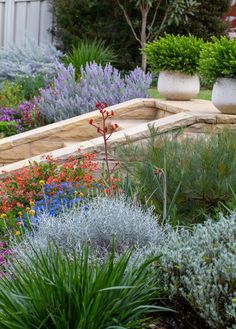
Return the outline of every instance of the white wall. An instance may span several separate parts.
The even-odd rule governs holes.
[[[5,46],[9,43],[19,45],[23,44],[26,37],[34,38],[38,44],[43,43],[52,43],[52,36],[48,30],[52,25],[52,15],[49,11],[48,5],[46,0],[0,0],[0,47]]]

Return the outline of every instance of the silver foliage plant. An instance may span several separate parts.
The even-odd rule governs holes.
[[[196,225],[191,232],[185,229],[175,230],[169,230],[165,238],[161,240],[157,250],[161,257],[160,262],[163,275],[167,290],[174,295],[182,295],[199,313],[204,318],[211,328],[220,329],[231,328],[231,325],[236,323],[236,315],[235,311],[236,305],[236,212],[228,218],[223,217],[217,222],[210,220],[203,224]]]
[[[54,80],[54,85],[49,88],[41,90],[39,105],[41,113],[44,114],[49,123],[55,122],[66,119],[95,110],[97,102],[105,102],[110,106],[129,100],[136,98],[148,98],[148,90],[152,81],[152,77],[150,73],[145,74],[140,68],[137,68],[122,78],[120,72],[109,63],[104,67],[95,63],[91,63],[86,65],[85,69],[81,68],[81,80],[77,83],[75,75],[75,70],[71,64],[67,67],[57,61],[55,65],[57,72],[57,76]]]
[[[141,207],[133,204],[121,198],[97,197],[79,207],[75,207],[69,210],[65,210],[57,217],[51,217],[44,213],[39,219],[39,225],[33,236],[25,237],[22,243],[16,247],[16,252],[21,255],[32,245],[41,249],[45,249],[49,243],[53,243],[69,254],[73,254],[74,250],[79,253],[82,245],[89,245],[94,250],[96,254],[105,255],[111,250],[113,242],[115,246],[115,251],[119,254],[125,250],[131,248],[137,249],[148,248],[148,246],[159,244],[165,231],[157,223],[157,219],[153,214],[151,210],[144,211]]]
[[[52,79],[56,72],[55,64],[55,60],[59,59],[62,54],[54,46],[50,45],[42,45],[38,46],[35,40],[27,39],[25,45],[20,47],[14,45],[10,45],[5,49],[0,49],[0,82],[7,80],[13,81],[17,78],[22,78],[28,76],[42,75],[48,80]]]

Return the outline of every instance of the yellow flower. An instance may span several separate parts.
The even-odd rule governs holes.
[[[40,185],[44,185],[45,183],[45,181],[44,180],[40,180],[39,183]]]
[[[25,209],[28,214],[31,209],[28,207],[25,208]]]
[[[82,197],[85,195],[81,192],[80,195]]]
[[[15,234],[17,236],[21,235],[21,232],[20,231],[16,231]]]
[[[78,191],[74,191],[74,194],[77,195],[78,195]]]
[[[20,210],[18,213],[19,216],[22,216],[22,212]]]
[[[31,207],[34,206],[35,202],[34,204],[34,201],[30,201],[30,203],[29,203]]]
[[[30,214],[28,215],[34,216],[35,214],[35,210],[31,209],[31,211],[30,209],[28,213]]]
[[[4,213],[2,213],[0,216],[1,219],[4,219],[8,216]]]

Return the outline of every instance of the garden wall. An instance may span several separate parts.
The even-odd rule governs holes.
[[[109,107],[109,110],[113,110],[115,115],[109,123],[110,124],[118,123],[120,129],[113,133],[109,141],[109,145],[112,150],[110,161],[117,161],[115,151],[117,146],[127,144],[128,141],[145,143],[150,136],[150,125],[154,128],[157,134],[170,133],[177,130],[181,130],[185,136],[191,136],[195,137],[199,135],[206,134],[225,128],[236,129],[236,115],[230,115],[222,114],[214,107],[210,101],[199,100],[185,101],[187,102],[168,101],[153,99],[136,99]],[[104,148],[103,138],[98,135],[94,127],[89,125],[89,120],[93,119],[98,126],[102,118],[98,110],[70,119],[59,122],[0,140],[0,163],[2,166],[0,169],[0,175],[5,175],[6,173],[23,167],[29,165],[29,161],[35,161],[40,162],[44,153],[48,152],[61,163],[70,156],[81,156],[78,152],[79,147],[83,153],[97,153],[97,159],[102,161]]]

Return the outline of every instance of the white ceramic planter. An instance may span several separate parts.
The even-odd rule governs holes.
[[[215,84],[214,85],[212,93],[212,102],[216,108],[220,110],[222,113],[231,114],[236,114],[236,79],[224,78],[218,78]]]
[[[189,100],[194,97],[199,93],[200,89],[200,80],[198,75],[190,75],[178,72],[172,71],[162,71],[159,75],[157,88],[161,96],[169,100],[173,100],[184,101]]]

